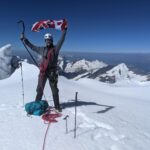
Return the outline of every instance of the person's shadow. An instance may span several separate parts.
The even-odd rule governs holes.
[[[104,109],[96,112],[97,113],[105,113],[110,110],[116,107],[114,106],[104,105],[93,102],[79,101],[78,99],[77,103],[77,107],[82,106],[93,105],[101,107],[105,108]],[[72,100],[67,102],[61,103],[62,108],[64,109],[68,108],[75,107],[75,102],[76,101]]]

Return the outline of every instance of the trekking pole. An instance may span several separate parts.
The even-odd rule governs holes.
[[[22,87],[22,91],[23,103],[23,108],[24,106],[24,84],[23,75],[22,62],[19,63],[19,64],[21,68],[21,79]]]
[[[68,115],[67,115],[62,119],[66,120],[66,135],[68,132],[68,123],[67,118],[70,116]]]
[[[75,120],[74,133],[74,138],[76,138],[76,130],[77,126],[76,128],[77,122],[77,98],[78,92],[76,92],[75,97]]]

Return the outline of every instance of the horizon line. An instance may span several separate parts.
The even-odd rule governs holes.
[[[99,53],[114,54],[150,54],[150,51],[81,51],[67,50],[63,50],[61,51],[60,52],[60,53],[64,52],[68,53],[66,52],[75,53]],[[23,51],[25,49],[21,48],[20,49],[18,48],[19,49],[12,48],[13,51],[21,51],[19,50]]]

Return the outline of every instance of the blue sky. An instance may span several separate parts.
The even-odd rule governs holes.
[[[3,1],[0,1],[0,17],[1,21],[0,26],[0,47],[8,43],[12,44],[14,49],[24,49],[19,39],[21,28],[16,22],[21,19],[25,20],[26,28],[26,35],[31,42],[37,45],[44,45],[43,35],[47,32],[51,32],[54,36],[54,42],[56,43],[61,33],[55,30],[49,29],[36,33],[30,31],[31,25],[35,22],[44,19],[57,19],[66,18],[69,24],[68,31],[65,42],[62,48],[63,51],[69,51],[110,52],[150,52],[150,1],[142,0],[91,0],[93,1],[82,0],[70,1],[66,0],[60,1],[42,0],[44,1],[27,0],[23,1],[19,0],[7,0]]]

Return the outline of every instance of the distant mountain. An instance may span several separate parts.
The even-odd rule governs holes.
[[[98,80],[103,82],[114,83],[117,81],[124,80],[133,80],[144,81],[148,80],[148,77],[146,76],[136,74],[127,67],[126,64],[122,63],[116,66],[106,64],[106,63],[97,60],[93,61],[88,61],[84,59],[76,61],[74,61],[68,60],[62,57],[60,57],[59,61],[60,71],[60,75],[62,75],[70,79],[74,79],[77,80],[81,78],[90,78]]]
[[[75,60],[69,59],[65,57],[60,57],[59,60],[59,66],[60,70],[59,71],[60,75],[62,75],[68,78],[68,79],[72,79],[77,80],[81,78],[88,78],[95,79],[99,81],[111,83],[114,83],[118,81],[125,80],[132,80],[143,81],[150,80],[150,74],[149,76],[136,74],[131,70],[129,69],[125,63],[121,63],[121,64],[115,66],[111,65],[109,65],[101,61],[96,60],[94,61],[90,61],[83,59]],[[4,79],[8,77],[14,72],[16,68],[18,68],[19,63],[18,63],[20,59],[12,55],[11,45],[9,44],[1,48],[0,49],[0,80]]]

